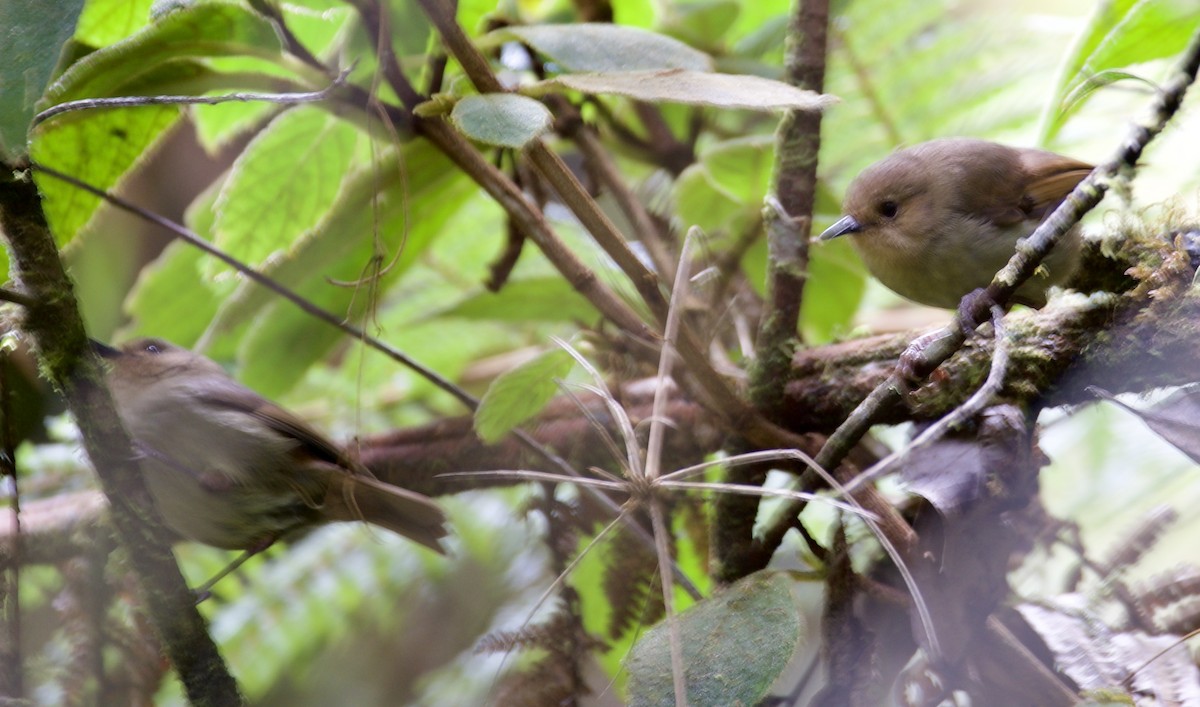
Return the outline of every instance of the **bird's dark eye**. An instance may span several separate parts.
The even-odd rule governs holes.
[[[144,345],[144,351],[148,353],[154,354],[158,354],[162,352],[162,348],[159,344],[153,343],[149,343]]]
[[[880,215],[889,219],[893,218],[897,215],[899,208],[898,204],[894,201],[888,200],[880,203],[879,210]]]

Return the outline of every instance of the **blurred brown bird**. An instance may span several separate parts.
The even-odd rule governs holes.
[[[331,441],[298,418],[230,378],[218,364],[198,354],[157,339],[139,339],[116,349],[97,343],[93,347],[112,364],[107,378],[121,417],[143,457],[141,464],[149,489],[166,524],[184,538],[222,548],[258,551],[276,541],[324,523],[361,520],[388,529],[440,553],[445,517],[441,509],[428,497],[378,481]]]

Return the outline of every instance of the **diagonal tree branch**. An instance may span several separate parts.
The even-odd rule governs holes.
[[[234,705],[242,702],[237,685],[224,663],[165,540],[172,535],[159,521],[131,449],[129,438],[117,415],[98,360],[91,352],[70,284],[41,210],[40,199],[26,169],[0,181],[0,226],[8,239],[13,257],[15,274],[34,305],[26,310],[24,328],[36,341],[45,374],[64,393],[111,506],[114,525],[136,572],[149,613],[192,704],[198,705]]]

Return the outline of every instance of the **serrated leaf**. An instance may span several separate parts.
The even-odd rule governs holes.
[[[499,292],[481,292],[470,296],[435,316],[511,322],[582,322],[595,320],[597,312],[593,305],[561,277],[544,277],[508,281]]]
[[[278,9],[283,12],[288,28],[298,41],[315,55],[324,58],[346,32],[356,14],[350,7],[320,0],[304,0],[300,2],[279,3]],[[258,125],[273,111],[278,110],[278,106],[259,102],[230,102],[217,105],[198,105],[191,108],[198,138],[207,152],[214,153],[240,135]],[[220,68],[224,73],[239,74],[261,70],[261,61],[232,57],[220,59]],[[263,87],[264,91],[280,91],[277,78],[275,87]]]
[[[277,60],[281,58],[281,47],[278,37],[270,23],[244,5],[224,2],[207,2],[172,11],[134,35],[91,54],[72,66],[47,90],[45,98],[38,106],[42,109],[73,99],[133,95],[123,89],[137,83],[142,74],[155,70],[168,61],[187,58],[248,55]]]
[[[789,578],[784,573],[760,571],[741,580],[724,591],[697,604],[677,616],[682,643],[688,704],[695,707],[758,704],[787,665],[802,637],[802,618],[791,595]],[[630,676],[629,703],[635,707],[675,706],[668,627],[665,621],[648,631],[634,647],[627,661]]]
[[[74,35],[77,41],[96,47],[103,47],[128,37],[144,27],[150,22],[153,0],[90,0],[86,4],[80,17]]]
[[[83,4],[82,0],[60,0],[36,3],[10,0],[0,3],[0,92],[4,97],[0,102],[0,156],[6,157],[25,152],[26,139],[37,102],[51,78],[63,46],[72,36]]]
[[[297,287],[315,280],[326,286],[326,277],[357,279],[366,260],[371,257],[372,235],[378,228],[384,248],[404,247],[404,252],[388,273],[399,276],[407,269],[450,215],[468,187],[461,173],[451,168],[449,160],[423,140],[405,146],[403,166],[394,152],[385,155],[376,165],[364,167],[351,176],[332,207],[318,224],[297,241],[286,256],[273,259],[262,269],[263,273],[289,287]],[[224,303],[209,327],[209,335],[223,334],[257,315],[262,308],[272,301],[273,295],[255,283],[244,281]],[[335,272],[331,269],[342,264],[348,257],[359,272]],[[406,232],[404,221],[406,214],[411,215],[411,227]]]
[[[93,53],[72,65],[48,90],[37,108],[42,109],[74,99],[150,94],[167,87],[196,81],[199,92],[211,88],[211,72],[186,59],[197,57],[246,55],[280,59],[280,42],[269,22],[242,5],[215,1],[174,10],[127,39]],[[60,114],[38,125],[32,132],[31,157],[37,162],[65,172],[99,188],[112,191],[180,116],[178,106],[146,106],[126,109],[110,109]],[[36,177],[43,195],[48,221],[60,245],[71,241],[92,217],[100,200],[74,187],[45,176]]]
[[[553,118],[549,110],[540,102],[528,97],[515,94],[494,93],[490,94],[468,96],[455,104],[450,116],[452,122],[458,130],[470,139],[487,144],[506,148],[519,149],[548,131],[552,124]]]
[[[565,74],[534,85],[526,91],[534,94],[562,88],[593,94],[610,94],[655,103],[659,102],[764,111],[777,110],[820,111],[837,101],[834,97],[800,89],[785,83],[756,76],[723,74],[674,69],[658,71],[640,71],[587,74]]]
[[[146,159],[151,148],[178,119],[181,111],[175,106],[148,106],[135,109],[99,111],[63,115],[41,124],[35,129],[31,146],[31,157],[35,163],[53,168],[101,189],[111,190],[137,165]],[[51,230],[60,246],[70,242],[91,219],[102,199],[35,170],[35,180],[43,197],[42,206]]]
[[[474,424],[476,432],[485,443],[495,443],[515,427],[540,412],[559,390],[557,381],[565,377],[574,366],[574,359],[566,350],[554,349],[546,352],[496,378],[489,387],[474,415]]]
[[[688,69],[696,71],[707,71],[712,69],[712,61],[709,56],[675,39],[640,28],[608,24],[581,23],[557,25],[552,24],[509,27],[491,33],[497,39],[515,39],[525,43],[556,63],[563,70],[573,72],[624,72],[663,69]]]
[[[299,236],[316,224],[332,206],[349,169],[358,133],[350,124],[317,108],[302,106],[283,112],[250,142],[234,163],[215,205],[217,216],[212,228],[216,245],[245,262],[257,264],[273,253],[287,250]]]
[[[372,312],[382,292],[402,278],[438,236],[445,235],[444,225],[475,190],[473,183],[451,166],[447,158],[423,140],[406,145],[403,168],[393,156],[382,159],[376,168],[364,167],[347,186],[332,211],[286,255],[272,259],[262,271],[322,307],[356,323]],[[285,393],[313,363],[324,357],[345,335],[324,322],[303,313],[255,283],[243,279],[210,324],[204,340],[220,349],[228,344],[228,337],[240,335],[240,327],[249,320],[248,334],[238,347],[243,381],[270,396]],[[359,284],[338,285],[337,281]],[[378,203],[371,202],[378,191]]]

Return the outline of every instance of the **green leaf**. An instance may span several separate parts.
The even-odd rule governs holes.
[[[333,51],[356,15],[351,8],[341,4],[319,0],[304,0],[277,4],[278,9],[283,12],[288,28],[300,43],[318,57],[324,58]],[[190,108],[201,145],[212,154],[243,133],[259,125],[273,111],[279,110],[278,106],[260,102],[230,102],[217,105],[197,105]],[[227,73],[257,72],[262,70],[261,60],[241,57],[227,57],[220,60],[220,71]],[[262,87],[263,91],[281,91],[277,78],[274,87]],[[295,90],[312,90],[308,87]]]
[[[10,261],[8,253],[7,239],[2,239],[3,241],[4,247],[0,248],[0,273],[3,273],[3,280],[6,284],[10,279],[10,274],[9,267]]]
[[[277,59],[281,58],[279,40],[270,24],[244,6],[215,1],[174,10],[131,37],[88,55],[70,67],[49,89],[38,107],[42,109],[75,99],[152,94],[170,86],[195,82],[199,93],[212,87],[210,71],[186,59],[230,55],[248,55]],[[101,189],[112,190],[143,158],[181,114],[176,106],[146,106],[133,108],[85,111],[62,114],[37,125],[32,134],[31,157],[37,162],[71,175]],[[101,200],[49,177],[37,176],[48,221],[60,245],[71,241],[92,217]]]
[[[440,226],[451,215],[467,184],[462,175],[451,167],[447,159],[423,140],[405,146],[403,166],[394,152],[384,156],[377,164],[359,169],[351,176],[332,207],[317,225],[296,242],[286,256],[273,259],[260,271],[289,287],[298,287],[316,281],[327,287],[326,277],[358,278],[365,263],[372,256],[373,234],[379,233],[384,248],[404,248],[404,252],[389,272],[398,275],[408,268]],[[255,317],[275,296],[255,283],[246,281],[226,300],[210,325],[210,334],[222,334]],[[358,271],[334,274],[331,269],[349,258]],[[411,216],[410,227],[405,227],[405,216]]]
[[[697,604],[676,617],[681,638],[688,704],[697,706],[754,705],[761,701],[790,660],[801,638],[802,620],[790,591],[790,579],[782,572],[760,571],[745,578],[724,591]],[[676,705],[673,688],[668,624],[665,620],[648,631],[634,647],[627,661],[630,676],[629,703],[632,707],[671,706]]]
[[[760,58],[768,54],[781,51],[787,36],[788,16],[782,13],[766,18],[749,33],[740,39],[732,50],[737,56]]]
[[[149,106],[133,109],[94,111],[64,114],[41,124],[34,130],[30,156],[36,163],[53,168],[100,189],[111,190],[137,165],[146,159],[149,150],[177,120],[180,114],[179,108],[172,106]],[[35,179],[43,197],[42,204],[48,223],[60,246],[70,242],[91,219],[102,199],[35,170]]]
[[[104,47],[126,38],[145,27],[151,20],[151,7],[154,0],[90,0],[84,7],[76,28],[74,37],[77,41],[95,47]]]
[[[611,94],[654,103],[663,102],[714,107],[764,111],[787,110],[821,111],[837,101],[834,97],[800,89],[785,83],[756,76],[709,73],[678,69],[657,71],[638,71],[586,74],[565,74],[529,87],[526,91],[533,94],[564,88],[590,94]]]
[[[758,208],[770,185],[774,159],[775,137],[770,135],[759,135],[723,141],[702,152],[699,157],[717,187],[740,203]]]
[[[327,310],[356,323],[372,313],[380,294],[403,276],[433,242],[464,200],[476,191],[472,182],[451,166],[447,158],[423,140],[406,145],[402,166],[393,153],[352,176],[331,211],[284,256],[271,259],[262,271]],[[249,334],[238,348],[244,382],[268,395],[278,395],[288,390],[311,365],[325,356],[345,335],[328,324],[299,311],[292,303],[282,301],[258,284],[243,279],[237,290],[224,301],[204,338],[219,348],[227,345],[227,337],[236,336],[242,324],[250,320]],[[334,282],[362,282],[348,286]]]
[[[135,323],[121,332],[121,338],[128,338],[135,335],[160,337],[182,346],[192,346],[203,332],[206,324],[235,285],[234,281],[212,282],[202,276],[202,265],[206,254],[182,241],[170,244],[157,259],[141,271],[136,284],[126,300],[126,308]]]
[[[234,163],[215,205],[217,216],[212,230],[217,246],[245,262],[256,265],[273,253],[289,249],[299,236],[314,226],[331,207],[350,168],[358,133],[352,125],[315,107],[300,106],[282,113],[250,142]]]
[[[562,70],[572,72],[626,72],[665,69],[686,69],[701,72],[711,70],[712,61],[709,56],[675,39],[640,28],[607,24],[536,25],[508,27],[492,33],[491,37],[501,40],[517,40],[527,44],[556,63]]]
[[[665,5],[665,16],[659,24],[658,28],[665,33],[691,45],[714,49],[720,49],[723,37],[732,29],[740,13],[740,3],[732,0],[706,0],[701,2],[673,3]]]
[[[672,187],[672,196],[675,203],[675,212],[682,223],[688,226],[699,226],[711,236],[716,236],[723,232],[740,231],[748,219],[755,218],[754,214],[732,195],[719,188],[708,169],[703,163],[688,166]]]
[[[1045,143],[1057,135],[1069,117],[1079,110],[1085,101],[1070,99],[1078,94],[1081,86],[1103,72],[1145,62],[1174,56],[1184,48],[1200,20],[1200,7],[1192,0],[1112,0],[1099,4],[1066,63],[1046,112],[1041,133],[1041,142]]]
[[[769,188],[774,158],[774,138],[768,134],[724,141],[713,145],[699,154],[697,162],[686,169],[674,186],[674,194],[678,216],[688,226],[697,225],[713,236],[723,232],[740,233],[759,217],[764,197]]]
[[[848,242],[831,241],[810,249],[809,268],[801,310],[800,327],[806,341],[810,344],[822,344],[831,342],[838,335],[847,331],[866,290],[867,277],[860,260]]]
[[[561,277],[542,277],[508,281],[499,292],[482,292],[471,295],[435,316],[452,317],[480,320],[506,321],[515,323],[536,321],[553,322],[587,322],[596,320],[597,312],[591,303]]]
[[[52,2],[28,2],[21,0],[6,0],[0,3],[0,94],[4,95],[0,103],[0,158],[25,152],[25,145],[36,103],[42,94],[58,62],[61,48],[72,37],[83,4],[82,0],[56,0]]]
[[[133,95],[126,87],[136,85],[142,74],[156,70],[170,60],[187,58],[249,55],[274,60],[281,60],[281,46],[274,29],[268,21],[239,3],[209,2],[173,11],[132,36],[87,56],[72,66],[47,90],[45,98],[38,106],[43,109],[73,99]]]
[[[497,4],[492,0],[461,0],[456,3],[457,9],[457,19],[460,26],[472,37],[476,37],[482,32],[487,30],[486,17],[497,12]]]
[[[487,144],[507,148],[520,149],[549,130],[553,120],[551,113],[542,103],[526,96],[502,93],[469,96],[456,103],[450,117],[452,122],[458,130],[470,139]]]
[[[516,426],[536,415],[558,392],[558,381],[569,374],[574,365],[574,358],[564,349],[555,349],[546,352],[496,378],[489,387],[475,413],[474,424],[476,432],[485,443],[493,443],[498,441]]]

